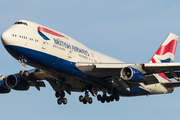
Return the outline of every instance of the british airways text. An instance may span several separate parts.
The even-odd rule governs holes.
[[[89,54],[87,50],[81,49],[76,46],[72,45],[70,45],[70,44],[65,42],[58,39],[55,39],[54,37],[54,43],[62,47],[72,50],[76,52],[78,52],[87,56],[89,56]]]

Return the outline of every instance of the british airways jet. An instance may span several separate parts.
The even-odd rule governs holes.
[[[55,92],[55,96],[57,97],[57,102],[60,106],[62,104],[67,104],[67,99],[65,96],[65,92],[70,95],[73,92],[84,92],[84,95],[79,96],[79,101],[85,104],[94,102],[93,101],[89,94],[97,98],[98,101],[105,102],[119,101],[119,96],[135,96],[159,94],[173,93],[174,87],[180,87],[179,77],[180,75],[180,63],[173,63],[178,39],[177,35],[170,33],[154,55],[148,63],[126,63],[90,49],[72,38],[62,33],[33,22],[25,20],[20,20],[4,32],[2,33],[1,38],[3,44],[6,50],[17,60],[22,64],[22,70],[18,73],[0,76],[0,93],[9,93],[12,89],[14,90],[27,91],[32,85],[40,91],[40,87],[45,87],[44,81],[47,81],[52,87]],[[24,70],[27,65],[34,67],[32,70]],[[174,78],[178,82],[171,82],[170,78]],[[97,93],[102,91],[102,95]]]

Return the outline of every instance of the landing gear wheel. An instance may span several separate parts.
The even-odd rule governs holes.
[[[110,101],[114,101],[114,96],[112,94],[110,97]]]
[[[84,98],[83,100],[83,104],[87,104],[87,102]]]
[[[67,104],[67,99],[65,98],[63,98],[62,102],[63,100],[63,104]]]
[[[61,105],[63,101],[62,98],[61,98],[57,99],[58,106],[59,105]]]
[[[89,104],[92,104],[93,101],[91,97],[90,97],[88,101]]]
[[[21,70],[19,73],[20,78],[21,77],[23,76],[23,72]]]
[[[24,77],[28,77],[29,75],[28,71],[24,71],[23,74]]]
[[[110,101],[110,97],[106,97],[106,102],[109,103]]]
[[[100,94],[97,96],[97,100],[100,101],[102,98]]]
[[[82,102],[83,102],[83,96],[81,96],[83,95],[79,96],[79,101]]]
[[[103,97],[101,100],[101,103],[104,103],[105,101],[105,99]]]
[[[119,96],[117,95],[115,95],[115,100],[118,101],[119,101]]]
[[[89,100],[89,96],[85,96],[84,99],[84,100],[88,101]]]
[[[63,90],[61,93],[61,97],[64,98],[65,96],[65,92]]]
[[[107,95],[105,93],[102,98],[106,101]]]
[[[57,99],[58,98],[60,97],[60,92],[56,91],[55,95]]]

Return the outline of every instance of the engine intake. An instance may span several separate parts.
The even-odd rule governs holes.
[[[126,67],[122,69],[120,74],[123,79],[126,80],[137,82],[141,82],[144,78],[143,74],[138,70],[132,67]]]
[[[5,80],[5,84],[10,88],[16,90],[28,90],[30,86],[28,82],[19,76],[17,75],[9,75]]]

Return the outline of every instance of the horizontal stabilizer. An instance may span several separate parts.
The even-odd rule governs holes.
[[[165,73],[165,75],[170,79],[175,77],[168,72]],[[175,74],[179,77],[180,77],[180,71],[174,71]]]
[[[180,87],[180,82],[170,82],[166,83],[161,83],[163,86],[168,87]]]

